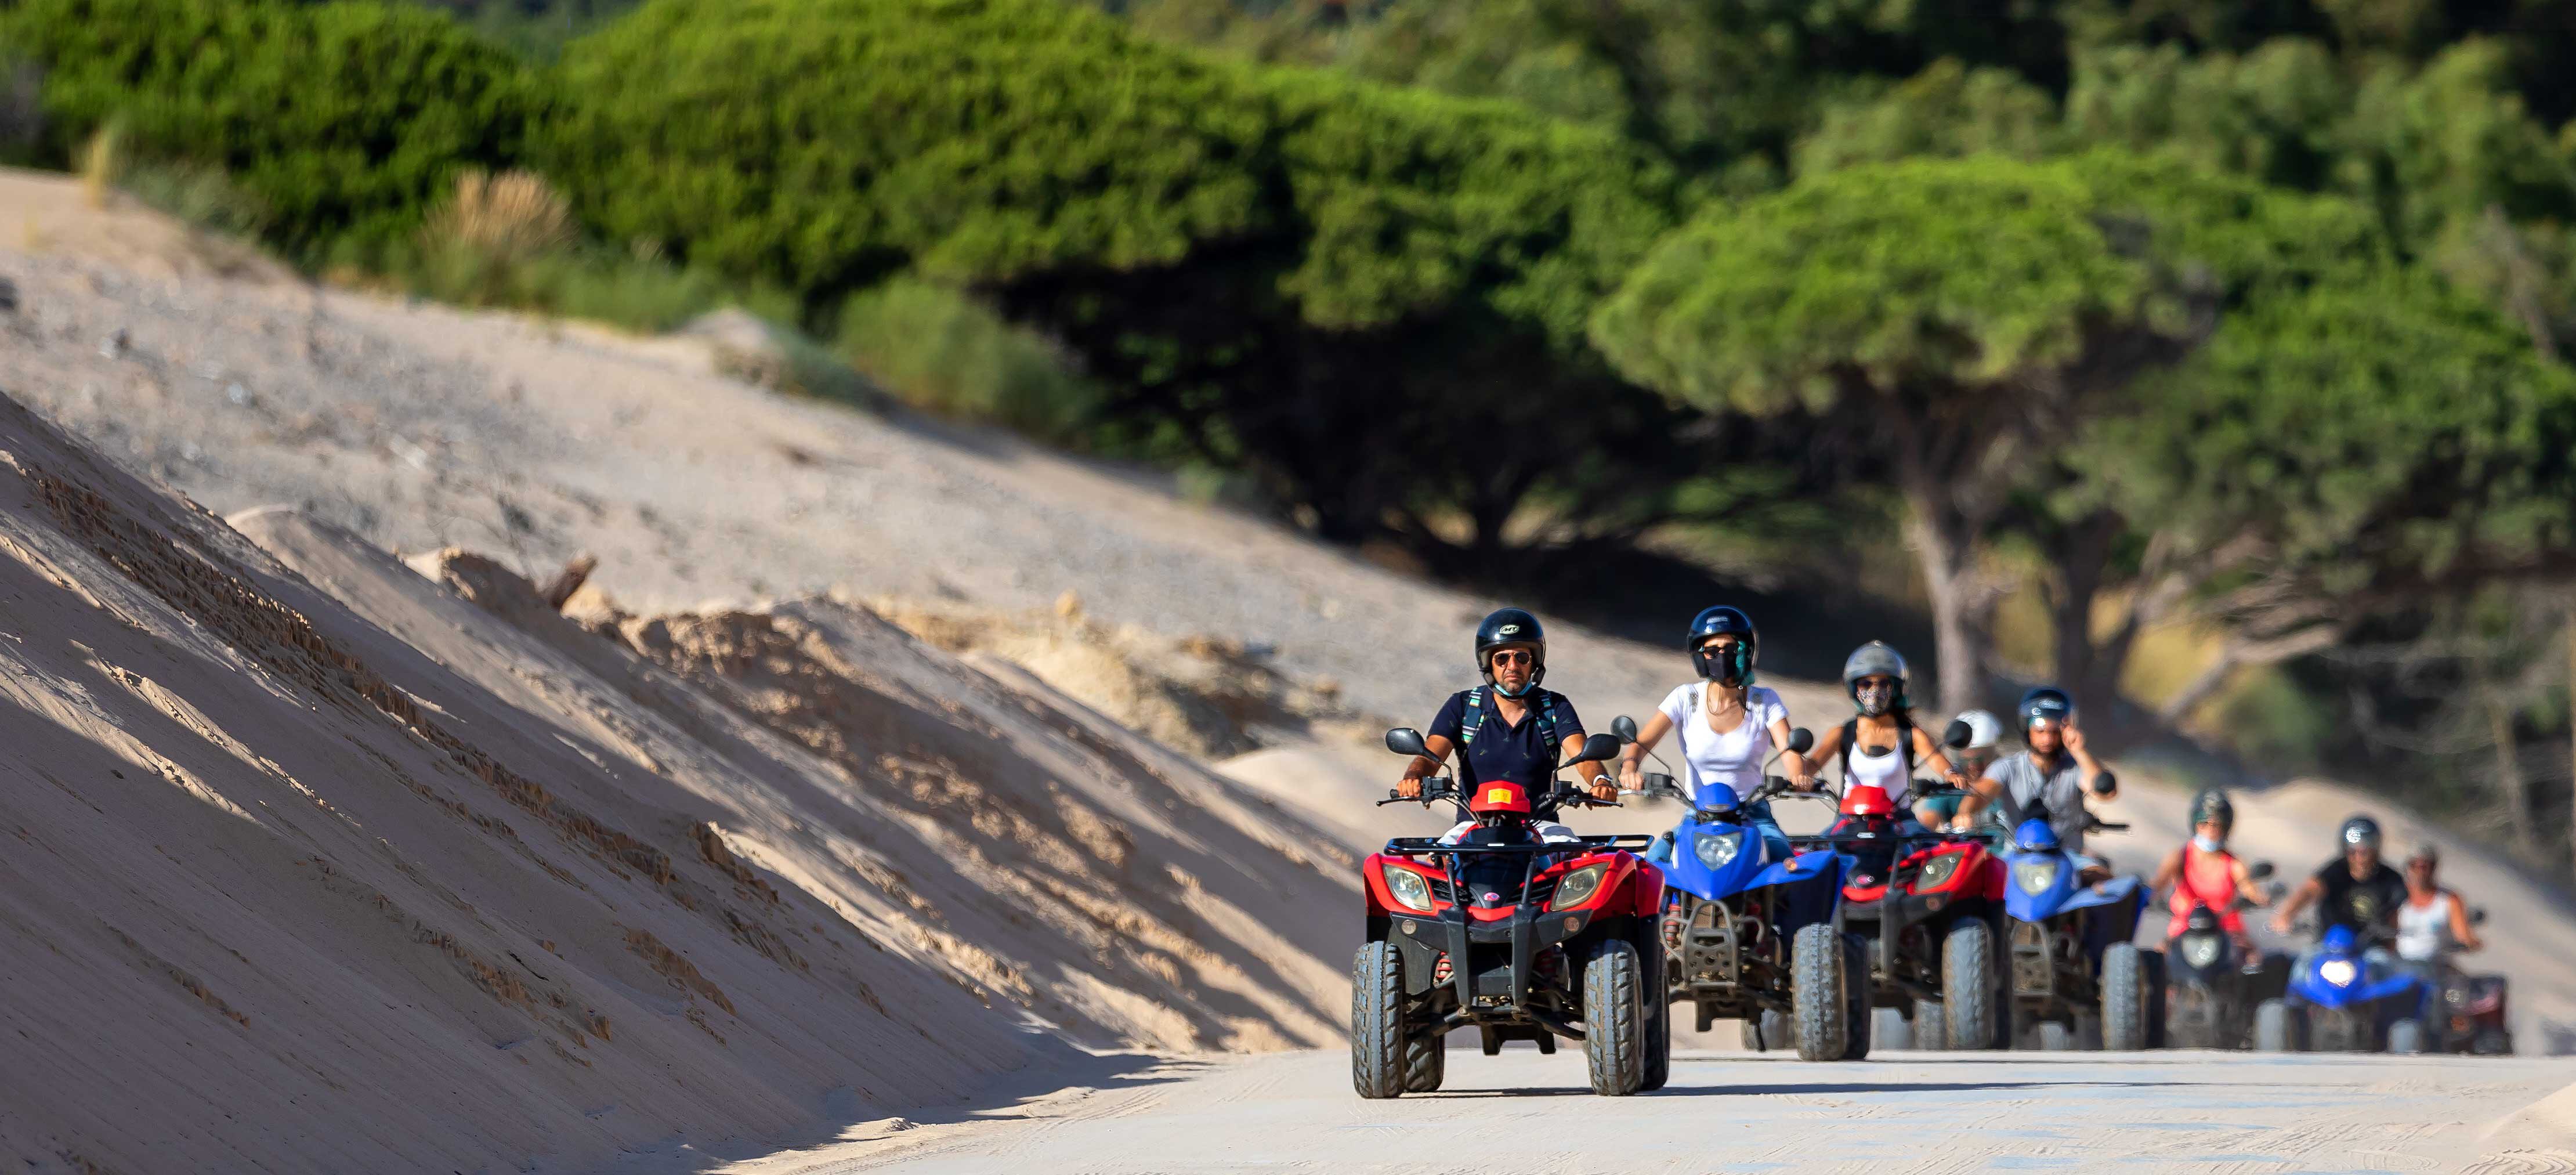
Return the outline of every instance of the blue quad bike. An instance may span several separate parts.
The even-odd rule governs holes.
[[[1718,1018],[1743,1020],[1746,1045],[1759,1051],[1793,1044],[1802,1061],[1862,1060],[1871,1046],[1866,942],[1843,931],[1838,915],[1843,863],[1830,848],[1795,853],[1786,860],[1769,860],[1761,837],[1735,806],[1694,808],[1675,828],[1671,862],[1664,866],[1666,904],[1661,928],[1667,1003],[1691,1005],[1697,1031],[1706,1032]],[[1645,773],[1642,793],[1693,802],[1669,773]],[[1624,715],[1611,725],[1614,735],[1633,743],[1637,725]],[[1786,781],[1773,776],[1752,800],[1784,792]],[[1792,733],[1791,749],[1802,751],[1813,742],[1807,730]]]
[[[2366,949],[2377,936],[2367,940],[2346,926],[2334,926],[2324,934],[2315,953],[2291,971],[2285,996],[2257,1007],[2255,1028],[2256,1046],[2261,1051],[2377,1052],[2413,1053],[2424,1050],[2426,1038],[2423,1016],[2426,987],[2418,973],[2371,960]]]
[[[2004,900],[2017,1044],[2052,1051],[2086,1047],[2128,1052],[2158,1046],[2162,958],[2132,943],[2150,892],[2145,880],[2134,875],[2082,884],[2080,862],[2062,846],[2044,811],[2035,811],[2019,823],[2002,855],[2010,877]],[[2125,831],[2128,826],[2088,819],[2087,831]]]

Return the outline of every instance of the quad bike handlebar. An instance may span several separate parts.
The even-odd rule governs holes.
[[[1619,800],[1602,800],[1593,796],[1588,789],[1560,782],[1550,798],[1559,807],[1569,803],[1584,807],[1594,808],[1623,806]]]
[[[1419,803],[1427,807],[1436,800],[1464,804],[1464,798],[1451,777],[1425,777],[1419,796],[1403,796],[1397,789],[1389,789],[1387,799],[1376,802],[1374,807],[1400,803]],[[1545,797],[1544,804],[1550,807],[1561,807],[1569,804],[1592,808],[1622,806],[1617,800],[1598,800],[1586,789],[1556,781],[1554,789]]]
[[[1769,775],[1755,793],[1752,799],[1765,800],[1786,796],[1790,798],[1806,799],[1839,805],[1842,795],[1829,784],[1819,780],[1813,789],[1806,791],[1797,791],[1793,781],[1781,776]]]
[[[1375,806],[1384,806],[1398,803],[1417,802],[1425,806],[1436,800],[1455,800],[1459,799],[1453,778],[1445,777],[1427,777],[1422,780],[1423,786],[1419,796],[1405,797],[1396,789],[1389,789],[1387,799],[1377,802]]]

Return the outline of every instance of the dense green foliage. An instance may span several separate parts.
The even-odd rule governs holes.
[[[1671,221],[1674,192],[1667,173],[1615,136],[1530,117],[1519,109],[1370,86],[1315,73],[1253,69],[1204,60],[1138,39],[1110,19],[1050,0],[786,0],[719,6],[664,0],[564,52],[566,112],[550,142],[549,167],[588,219],[615,237],[647,240],[692,263],[785,282],[819,305],[907,271],[974,288],[1061,337],[1113,390],[1108,428],[1129,444],[1249,470],[1329,533],[1360,539],[1390,526],[1433,537],[1420,513],[1462,507],[1487,546],[1526,496],[1545,490],[1557,453],[1605,427],[1639,445],[1656,442],[1635,427],[1665,410],[1604,373],[1582,333],[1593,304]],[[1541,436],[1566,394],[1588,388],[1612,424]],[[1482,413],[1495,422],[1491,445],[1461,445],[1458,424]],[[1641,495],[1662,495],[1669,480],[1641,482]]]
[[[1982,400],[1991,385],[2028,382],[2030,373],[2080,358],[2093,331],[2145,324],[2154,306],[2147,265],[2120,252],[2097,224],[2092,191],[2069,169],[1982,160],[1897,163],[1832,173],[1779,194],[1716,208],[1660,245],[1600,314],[1600,343],[1628,375],[1704,406],[1769,413],[1798,404],[1819,412],[1836,408],[1843,397],[1936,384]]]
[[[2377,280],[2322,287],[2296,297],[2260,301],[2229,323],[2193,361],[2158,378],[2135,410],[2105,421],[2094,445],[2132,514],[2191,529],[2189,543],[2205,550],[2248,535],[2261,538],[2269,573],[2313,578],[2322,590],[2386,597],[2425,582],[2454,582],[2466,570],[2533,563],[2553,551],[2576,549],[2568,500],[2576,486],[2576,374],[2535,354],[2520,331],[2490,309],[2423,276],[2391,273]]]
[[[0,45],[45,69],[43,92],[50,152],[57,160],[110,119],[119,120],[135,151],[220,166],[267,207],[272,235],[295,250],[347,234],[384,235],[413,223],[462,166],[503,166],[518,158],[545,106],[542,90],[519,61],[426,11],[356,1],[303,6],[233,0],[21,0],[0,12]]]
[[[1223,71],[1127,36],[1112,22],[1048,0],[756,0],[723,6],[663,0],[568,48],[561,65],[568,110],[552,134],[548,170],[588,218],[613,237],[651,239],[699,264],[782,279],[797,290],[823,296],[863,287],[909,265],[957,279],[995,278],[1081,263],[1124,269],[1179,261],[1197,244],[1251,234],[1270,210],[1248,154],[1262,147],[1264,113]]]

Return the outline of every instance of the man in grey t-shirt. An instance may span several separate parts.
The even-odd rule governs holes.
[[[2086,823],[2085,784],[2090,780],[2096,797],[2107,800],[2116,796],[2116,781],[2086,749],[2083,732],[2075,725],[2075,706],[2062,691],[2044,687],[2026,693],[2017,714],[2027,749],[1996,760],[1963,800],[1951,827],[1966,832],[1989,803],[2002,802],[2006,821],[2018,821],[2036,805],[2044,807],[2063,847],[2071,853],[2082,853]]]

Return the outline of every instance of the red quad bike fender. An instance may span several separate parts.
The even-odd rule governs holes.
[[[1913,853],[1904,859],[1899,871],[1911,871],[1917,882],[1908,886],[1907,893],[1916,896],[1945,895],[1953,901],[1977,899],[1999,902],[2003,899],[2006,874],[2002,861],[1979,843],[1962,842],[1942,845]],[[1919,884],[1922,868],[1935,857],[1953,854],[1966,857],[1940,884],[1928,886]]]
[[[1439,901],[1435,896],[1433,910],[1425,911],[1396,902],[1389,891],[1385,878],[1385,869],[1391,867],[1418,873],[1426,879],[1426,888],[1431,880],[1448,881],[1444,870],[1424,865],[1406,856],[1375,853],[1366,858],[1361,868],[1367,915],[1381,917],[1397,914],[1421,915],[1446,910],[1451,903]]]
[[[1638,916],[1660,919],[1664,902],[1665,880],[1662,870],[1641,858],[1624,853],[1633,862],[1631,879],[1629,883],[1630,897],[1629,910]]]

